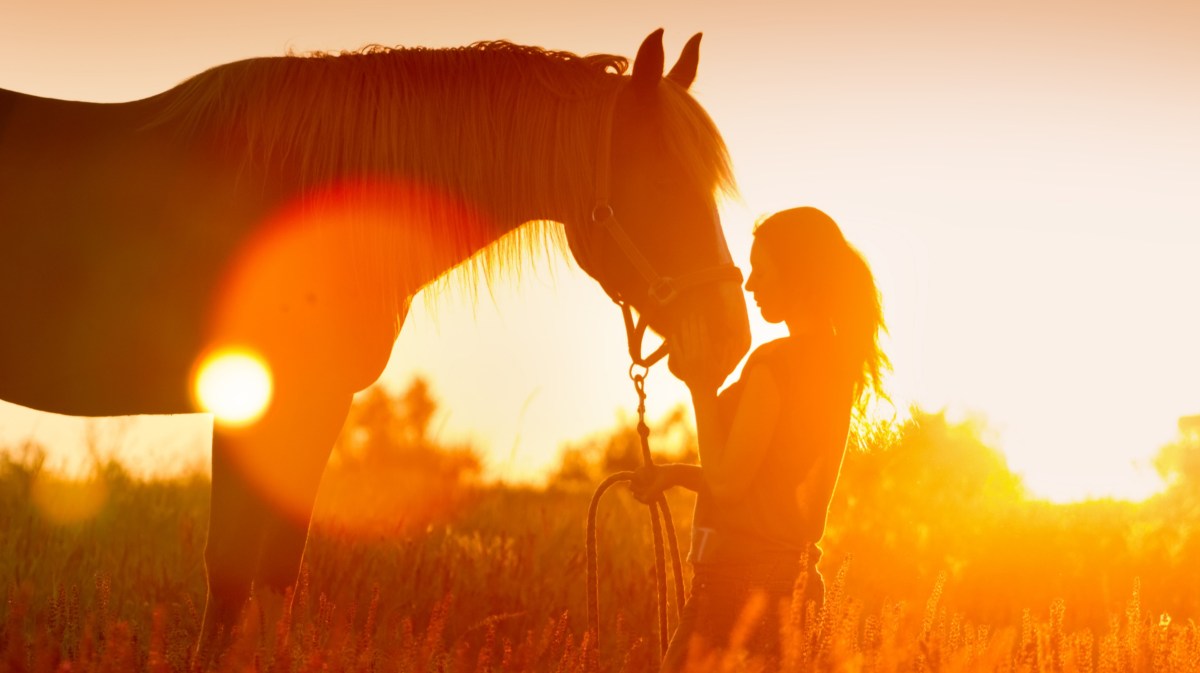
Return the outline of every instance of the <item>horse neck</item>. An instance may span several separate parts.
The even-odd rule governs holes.
[[[505,139],[483,138],[479,144],[484,147],[501,146],[501,150],[474,156],[475,147],[454,141],[458,131],[453,120],[436,120],[418,134],[459,155],[447,161],[437,155],[408,159],[412,163],[390,171],[373,172],[370,165],[349,165],[339,175],[324,180],[315,191],[354,203],[346,212],[351,214],[347,234],[358,238],[358,257],[377,258],[376,265],[397,267],[388,271],[407,294],[413,293],[466,262],[472,272],[491,273],[519,261],[519,257],[544,246],[559,230],[550,223],[571,224],[586,216],[593,204],[597,189],[593,157],[578,157],[568,166],[562,160],[513,156],[509,148],[546,142],[531,130],[527,138],[518,130]],[[314,186],[294,167],[282,167],[280,173],[294,181],[299,192],[312,192]],[[592,128],[581,134],[591,138],[598,135]],[[588,145],[594,154],[594,141]]]
[[[269,191],[292,192],[285,210],[301,213],[305,227],[314,226],[322,230],[319,240],[327,241],[329,253],[346,262],[345,271],[369,280],[385,305],[402,311],[407,298],[454,270],[466,270],[463,282],[474,283],[519,262],[520,258],[536,249],[545,248],[557,230],[550,223],[560,219],[556,214],[543,214],[532,211],[505,211],[488,200],[495,190],[455,192],[403,176],[363,179],[361,175],[351,174],[316,188],[286,188],[269,187]]]
[[[569,224],[587,216],[596,192],[597,131],[603,113],[602,98],[615,90],[620,78],[582,77],[565,88],[546,86],[539,77],[502,70],[448,68],[434,80],[426,76],[385,80],[392,86],[363,87],[364,78],[331,77],[327,62],[281,59],[267,62],[248,61],[221,69],[176,88],[160,121],[205,147],[227,147],[251,182],[261,179],[287,203],[298,200],[324,206],[321,196],[330,196],[337,206],[360,211],[346,230],[358,240],[356,254],[391,259],[406,290],[414,290],[479,254],[523,223],[545,219]],[[506,262],[529,246],[500,246],[498,254],[484,253],[483,262]],[[308,87],[292,86],[310,76]]]

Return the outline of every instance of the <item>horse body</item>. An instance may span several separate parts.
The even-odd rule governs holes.
[[[80,416],[198,412],[189,390],[200,357],[216,340],[250,341],[286,377],[290,366],[310,384],[333,385],[352,393],[374,381],[383,370],[402,317],[395,312],[361,310],[362,278],[348,279],[354,255],[341,234],[324,236],[320,247],[276,243],[266,256],[247,260],[248,250],[267,228],[290,230],[283,236],[292,242],[321,227],[310,217],[272,223],[272,218],[304,196],[296,171],[282,162],[269,170],[246,171],[245,148],[209,134],[182,135],[174,123],[153,124],[172,99],[171,93],[125,104],[78,103],[0,92],[8,104],[0,150],[0,309],[12,318],[0,333],[0,398],[40,410]],[[278,266],[247,280],[238,277],[238,262],[244,267]],[[411,251],[398,250],[398,260],[431,253],[415,244]],[[408,298],[428,279],[394,289]],[[434,277],[462,259],[447,258],[428,276]],[[319,375],[312,371],[317,363],[329,371]],[[320,267],[328,273],[298,273]],[[262,276],[287,272],[287,279]],[[270,286],[269,294],[254,286]]]
[[[204,633],[232,624],[253,582],[280,589],[294,582],[319,479],[354,392],[374,382],[385,366],[413,294],[463,262],[484,276],[563,231],[577,262],[613,296],[636,306],[656,330],[666,335],[683,315],[701,315],[713,331],[713,366],[729,373],[750,344],[745,304],[737,284],[713,282],[660,306],[646,285],[645,264],[667,278],[730,262],[714,207],[714,193],[731,182],[723,144],[707,117],[685,92],[694,74],[699,38],[690,43],[677,69],[664,79],[660,30],[645,41],[630,78],[618,56],[583,57],[502,43],[451,50],[370,50],[349,55],[258,59],[220,66],[152,99],[112,105],[58,101],[0,91],[0,316],[0,398],[37,409],[77,415],[195,412],[190,383],[205,354],[227,346],[247,347],[269,364],[276,392],[263,418],[243,428],[217,424],[214,432],[212,509],[206,555],[210,594]],[[594,221],[596,212],[615,214],[645,258],[639,269]]]
[[[199,155],[170,141],[165,129],[147,131],[141,128],[161,101],[154,99],[117,105],[65,102],[1,92],[11,102],[0,143],[0,310],[8,318],[0,337],[0,398],[33,408],[72,415],[196,412],[187,394],[187,380],[204,335],[204,310],[225,263],[267,204],[239,197],[233,169],[221,157]]]

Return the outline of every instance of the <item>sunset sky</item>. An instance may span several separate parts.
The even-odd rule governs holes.
[[[447,46],[501,38],[559,49],[632,55],[648,32],[664,26],[669,63],[692,32],[705,32],[695,95],[723,130],[743,196],[724,209],[724,226],[735,260],[746,269],[752,224],[759,215],[794,205],[816,205],[835,218],[873,266],[883,293],[895,373],[889,384],[896,402],[984,417],[1012,466],[1038,495],[1062,501],[1094,495],[1142,498],[1160,486],[1148,459],[1175,435],[1177,418],[1200,410],[1200,2],[883,2],[547,2],[233,2],[1,2],[0,87],[33,94],[91,101],[125,101],[157,93],[208,67],[243,58],[294,51],[353,49],[365,44]],[[436,423],[445,439],[471,438],[486,451],[493,475],[531,479],[553,460],[559,444],[612,426],[619,409],[634,410],[619,311],[573,263],[558,258],[529,265],[477,301],[456,292],[415,304],[382,381],[399,388],[415,373],[427,375],[444,408]],[[126,456],[153,455],[143,469],[166,470],[208,461],[204,418],[175,418],[122,423]],[[8,406],[0,407],[0,442],[13,443],[33,432],[52,447],[54,463],[77,451],[83,424]],[[684,399],[686,390],[663,369],[650,374],[648,407],[652,419]],[[783,334],[752,315],[755,344]]]

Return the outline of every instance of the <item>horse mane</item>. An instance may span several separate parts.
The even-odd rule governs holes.
[[[319,193],[322,186],[371,177],[400,177],[408,181],[406,210],[425,230],[418,240],[446,241],[468,261],[468,275],[453,274],[471,287],[481,275],[490,288],[497,268],[512,267],[524,254],[549,249],[565,250],[561,227],[550,226],[549,216],[582,223],[593,205],[598,133],[607,111],[605,103],[627,80],[628,59],[608,54],[580,55],[499,41],[445,49],[370,46],[355,51],[256,58],[215,67],[186,81],[167,94],[166,106],[153,124],[171,124],[181,135],[242,152],[242,174],[284,170],[298,181],[302,194]],[[661,86],[663,139],[694,183],[708,192],[733,193],[733,181],[727,153],[717,129],[704,111],[680,86]],[[489,246],[498,231],[477,231],[481,212],[501,232],[518,229]],[[397,254],[412,236],[371,247]],[[407,296],[389,296],[398,310],[406,307]],[[421,193],[437,194],[428,198],[410,198]]]

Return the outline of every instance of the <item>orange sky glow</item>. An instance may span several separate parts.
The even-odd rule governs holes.
[[[723,221],[734,259],[746,268],[752,223],[764,212],[812,204],[831,214],[872,264],[883,292],[895,372],[889,385],[898,403],[985,417],[998,445],[1035,494],[1064,502],[1089,496],[1144,497],[1162,486],[1148,461],[1175,433],[1178,416],[1200,413],[1200,198],[1200,4],[1189,2],[1008,3],[987,7],[952,2],[749,3],[598,3],[591,6],[533,0],[504,3],[214,2],[191,6],[148,2],[69,2],[5,6],[0,24],[0,87],[45,96],[100,101],[130,100],[158,92],[208,67],[243,58],[295,51],[352,49],[367,44],[449,46],[499,38],[580,52],[634,53],[647,32],[665,26],[669,59],[694,31],[705,33],[695,94],[721,128],[732,154],[743,198],[724,207]],[[415,373],[427,375],[444,408],[437,424],[444,438],[471,438],[485,450],[491,475],[534,481],[554,459],[559,445],[612,426],[618,409],[634,410],[619,312],[592,281],[568,261],[553,257],[531,263],[476,301],[458,292],[417,299],[382,380],[399,388]],[[207,464],[208,426],[202,417],[175,417],[95,426],[149,472]],[[51,463],[70,464],[83,423],[0,405],[0,443],[14,444],[32,433],[52,447]],[[685,389],[664,370],[652,372],[647,386],[651,419],[686,399]],[[783,334],[752,315],[755,344]]]

